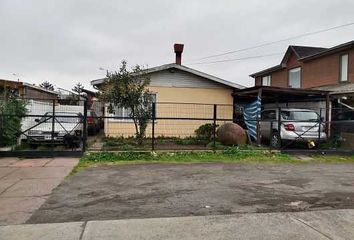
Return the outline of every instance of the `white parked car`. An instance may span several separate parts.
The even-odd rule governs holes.
[[[260,125],[262,138],[270,140],[271,147],[277,148],[281,147],[282,143],[292,141],[303,142],[314,141],[314,142],[326,140],[325,126],[323,123],[319,124],[320,118],[319,114],[312,110],[306,109],[302,109],[288,108],[280,109],[281,122],[280,131],[279,135],[278,121],[279,111],[279,107],[274,109],[267,109],[262,111]]]
[[[54,131],[52,140],[52,131],[53,123],[52,112],[48,112],[39,119],[35,119],[36,125],[35,127],[30,129],[27,134],[28,135],[27,140],[30,144],[51,143],[59,144],[63,144],[71,146],[79,146],[82,140],[83,128],[82,115],[81,113],[63,112],[55,112]]]

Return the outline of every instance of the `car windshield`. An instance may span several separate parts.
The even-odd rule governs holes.
[[[73,113],[72,113],[59,112],[55,113],[55,118],[57,122],[62,123],[78,123],[80,120],[79,116],[77,114]],[[51,121],[52,112],[47,112],[40,120],[40,122]],[[49,118],[51,119],[48,119]]]
[[[316,112],[308,111],[282,111],[281,114],[283,120],[303,121],[318,121],[319,119],[319,117],[317,113]]]

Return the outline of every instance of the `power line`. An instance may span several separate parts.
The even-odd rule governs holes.
[[[285,53],[271,53],[273,54],[260,55],[256,56],[252,56],[240,58],[229,59],[213,61],[201,62],[188,64],[191,65],[197,65],[206,64],[219,63],[226,62],[237,61],[251,59],[261,58],[266,57],[279,55],[283,55]]]
[[[204,57],[192,60],[190,61],[194,61],[206,59],[217,57],[231,54],[239,52],[245,51],[262,47],[286,41],[291,40],[298,38],[302,38],[303,37],[317,34],[330,31],[333,30],[354,25],[354,22],[353,22],[333,27],[312,32],[302,34],[287,38],[275,41],[265,43],[249,47],[226,52],[218,54],[211,55]]]

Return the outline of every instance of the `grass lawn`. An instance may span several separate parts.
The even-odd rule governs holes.
[[[239,162],[248,163],[271,163],[275,164],[288,163],[304,164],[313,162],[334,163],[354,163],[354,156],[333,156],[315,155],[310,157],[314,160],[308,161],[302,161],[292,156],[273,151],[265,150],[241,150],[237,147],[231,147],[225,150],[216,152],[179,152],[171,153],[163,152],[155,153],[143,152],[145,153],[133,152],[118,152],[120,153],[109,152],[87,153],[81,158],[80,162],[73,171],[72,174],[84,168],[97,166],[100,165],[134,164],[151,163],[181,163],[185,164],[192,163],[219,162],[228,163],[235,163]]]

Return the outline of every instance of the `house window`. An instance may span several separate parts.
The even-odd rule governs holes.
[[[269,75],[262,77],[262,86],[271,86],[271,76]]]
[[[298,68],[290,69],[289,72],[289,87],[292,88],[300,88],[301,86],[301,69],[299,66]]]
[[[131,110],[128,108],[124,108],[114,107],[114,113],[111,114],[111,116],[121,118],[123,119],[118,119],[124,121],[129,120],[124,118],[129,118],[131,113]]]
[[[132,119],[127,119],[131,117],[131,109],[122,107],[123,108],[118,107],[114,107],[114,112],[109,116],[115,117],[122,118],[117,120],[120,121],[132,121]],[[156,93],[151,93],[152,101],[156,103]]]
[[[345,54],[340,56],[340,81],[343,82],[348,80],[348,54]]]

